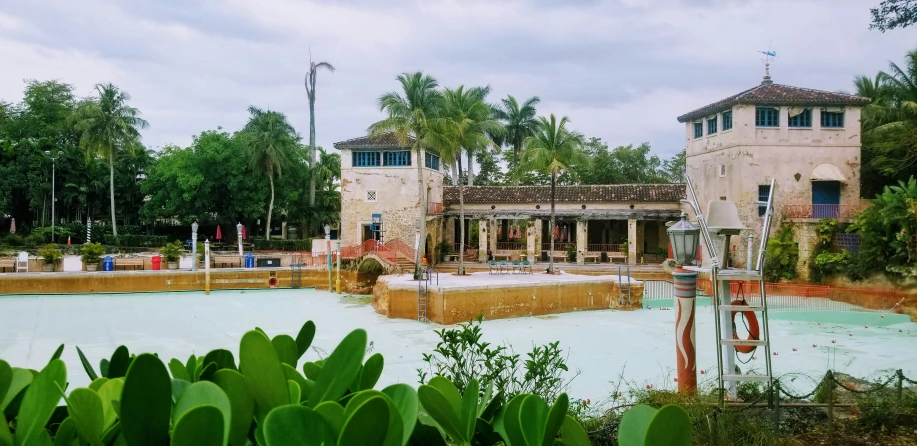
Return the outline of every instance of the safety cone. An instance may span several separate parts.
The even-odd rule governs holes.
[[[71,245],[71,240],[70,236],[68,236],[67,245]]]

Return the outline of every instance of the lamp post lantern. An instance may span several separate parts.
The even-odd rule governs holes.
[[[682,393],[692,393],[696,391],[697,383],[695,329],[696,272],[685,270],[683,266],[692,262],[696,258],[700,229],[686,220],[686,215],[682,212],[680,221],[670,227],[667,231],[672,248],[674,260],[677,266],[673,273],[674,294],[676,309],[676,343],[678,390]]]
[[[332,279],[332,256],[330,236],[330,225],[326,224],[324,228],[326,244],[327,264],[328,276],[329,292],[333,292]]]
[[[197,233],[199,226],[198,222],[194,221],[191,225],[192,233],[192,252],[191,267],[191,271],[197,271],[197,259],[196,255],[198,234]]]
[[[45,153],[52,161],[52,221],[51,227],[52,225],[51,241],[54,242],[55,240],[55,229],[56,207],[56,183],[55,179],[56,173],[56,161],[59,157],[59,153],[55,152],[54,156],[50,151],[45,151]]]
[[[240,258],[242,255],[243,257],[243,247],[242,240],[243,242],[242,232],[243,226],[240,221],[236,226],[237,230],[238,250]]]

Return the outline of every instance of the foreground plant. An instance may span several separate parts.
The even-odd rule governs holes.
[[[192,355],[185,361],[173,358],[167,364],[154,354],[133,355],[122,345],[107,359],[100,360],[98,375],[84,354],[77,348],[84,369],[92,381],[88,387],[67,391],[66,365],[59,358],[64,346],[59,347],[46,367],[40,371],[12,367],[0,359],[0,446],[43,445],[268,445],[370,445],[403,446],[409,444],[438,445],[590,445],[584,430],[576,420],[567,415],[568,398],[562,393],[550,408],[539,395],[519,394],[504,405],[473,378],[462,393],[447,378],[435,377],[417,391],[407,384],[395,384],[375,391],[385,360],[378,352],[365,359],[368,340],[365,330],[354,330],[323,360],[298,364],[315,338],[315,325],[309,320],[295,337],[283,333],[272,338],[259,328],[246,333],[240,342],[238,366],[231,351],[219,349],[200,357]]]

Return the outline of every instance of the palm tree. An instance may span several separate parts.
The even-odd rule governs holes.
[[[510,168],[511,171],[518,166],[520,153],[523,147],[524,140],[535,133],[538,123],[535,106],[540,102],[540,98],[536,96],[531,97],[520,105],[514,96],[508,94],[507,98],[502,100],[502,106],[494,108],[494,117],[503,122],[506,130],[505,137],[505,142],[511,145],[513,150],[513,164]]]
[[[562,117],[559,122],[552,113],[549,120],[540,116],[534,135],[525,138],[523,151],[520,165],[527,169],[534,170],[549,171],[551,175],[551,209],[549,229],[550,249],[554,251],[555,206],[556,184],[557,176],[563,171],[568,170],[570,165],[589,166],[591,162],[583,147],[585,141],[583,135],[567,129],[566,125],[569,121],[567,117]],[[553,256],[549,256],[549,262],[548,273],[554,273]]]
[[[446,89],[443,102],[442,119],[438,120],[439,130],[431,134],[431,143],[439,149],[441,157],[448,162],[456,165],[459,176],[462,170],[462,150],[470,155],[479,150],[484,150],[496,146],[489,135],[500,135],[503,131],[503,126],[493,118],[493,110],[483,101],[489,91],[489,87],[479,87],[466,90],[462,85],[454,90]],[[463,188],[458,174],[453,180],[458,187],[460,206],[460,243],[458,256],[459,260],[458,274],[465,275],[464,262],[464,211]]]
[[[281,177],[283,170],[290,167],[294,156],[293,152],[299,145],[299,136],[288,122],[286,116],[279,112],[269,110],[265,111],[251,105],[248,110],[250,114],[249,120],[243,129],[247,134],[246,145],[251,165],[255,172],[268,177],[270,184],[271,194],[266,223],[266,239],[270,240],[271,221],[275,196],[274,176]]]
[[[419,218],[418,223],[420,234],[418,248],[415,253],[415,280],[420,278],[421,255],[424,251],[426,234],[426,192],[424,187],[423,172],[424,162],[423,149],[429,146],[427,139],[432,130],[439,111],[441,107],[442,95],[437,89],[439,85],[435,78],[420,72],[403,73],[397,77],[402,89],[402,93],[390,92],[383,95],[377,100],[380,110],[386,112],[388,117],[371,125],[368,130],[370,135],[379,135],[389,132],[393,133],[405,147],[410,136],[414,139],[412,149],[416,155],[417,176],[419,200]]]
[[[315,165],[317,161],[316,157],[315,134],[315,115],[314,111],[315,101],[315,94],[317,71],[322,68],[334,73],[335,69],[329,62],[312,62],[310,59],[310,70],[305,76],[305,85],[309,102],[310,120],[309,151],[309,157],[311,165]],[[310,178],[310,206],[315,206],[315,201],[316,182],[315,178]]]
[[[96,155],[108,160],[109,166],[110,204],[113,236],[117,237],[114,185],[114,166],[115,158],[122,149],[132,152],[140,146],[140,130],[148,127],[148,122],[139,117],[140,111],[126,104],[132,97],[111,83],[103,85],[98,83],[95,88],[99,96],[83,103],[75,112],[72,118],[75,123],[75,127],[81,134],[80,145],[89,156]]]

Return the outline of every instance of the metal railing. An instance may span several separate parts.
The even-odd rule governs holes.
[[[818,219],[831,218],[841,220],[850,220],[867,207],[859,204],[854,205],[828,204],[788,204],[783,207],[783,215],[788,218],[813,219]]]
[[[569,242],[554,242],[554,251],[566,251],[570,249],[575,249],[577,243]],[[542,243],[542,251],[545,252],[550,251],[551,247],[551,243]]]
[[[620,244],[587,244],[587,251],[598,252],[622,252],[621,247],[623,246]]]
[[[643,283],[643,300],[664,299],[674,299],[674,286],[672,280],[645,280]]]
[[[905,295],[902,291],[834,287],[830,286],[776,283],[765,283],[769,311],[845,311],[868,312],[891,312],[896,311]],[[762,305],[758,283],[733,281],[730,285],[730,295],[732,299],[744,299],[751,305]],[[710,279],[697,279],[697,291],[710,297],[713,288]]]
[[[526,249],[525,244],[520,242],[497,242],[496,250],[521,250]]]

